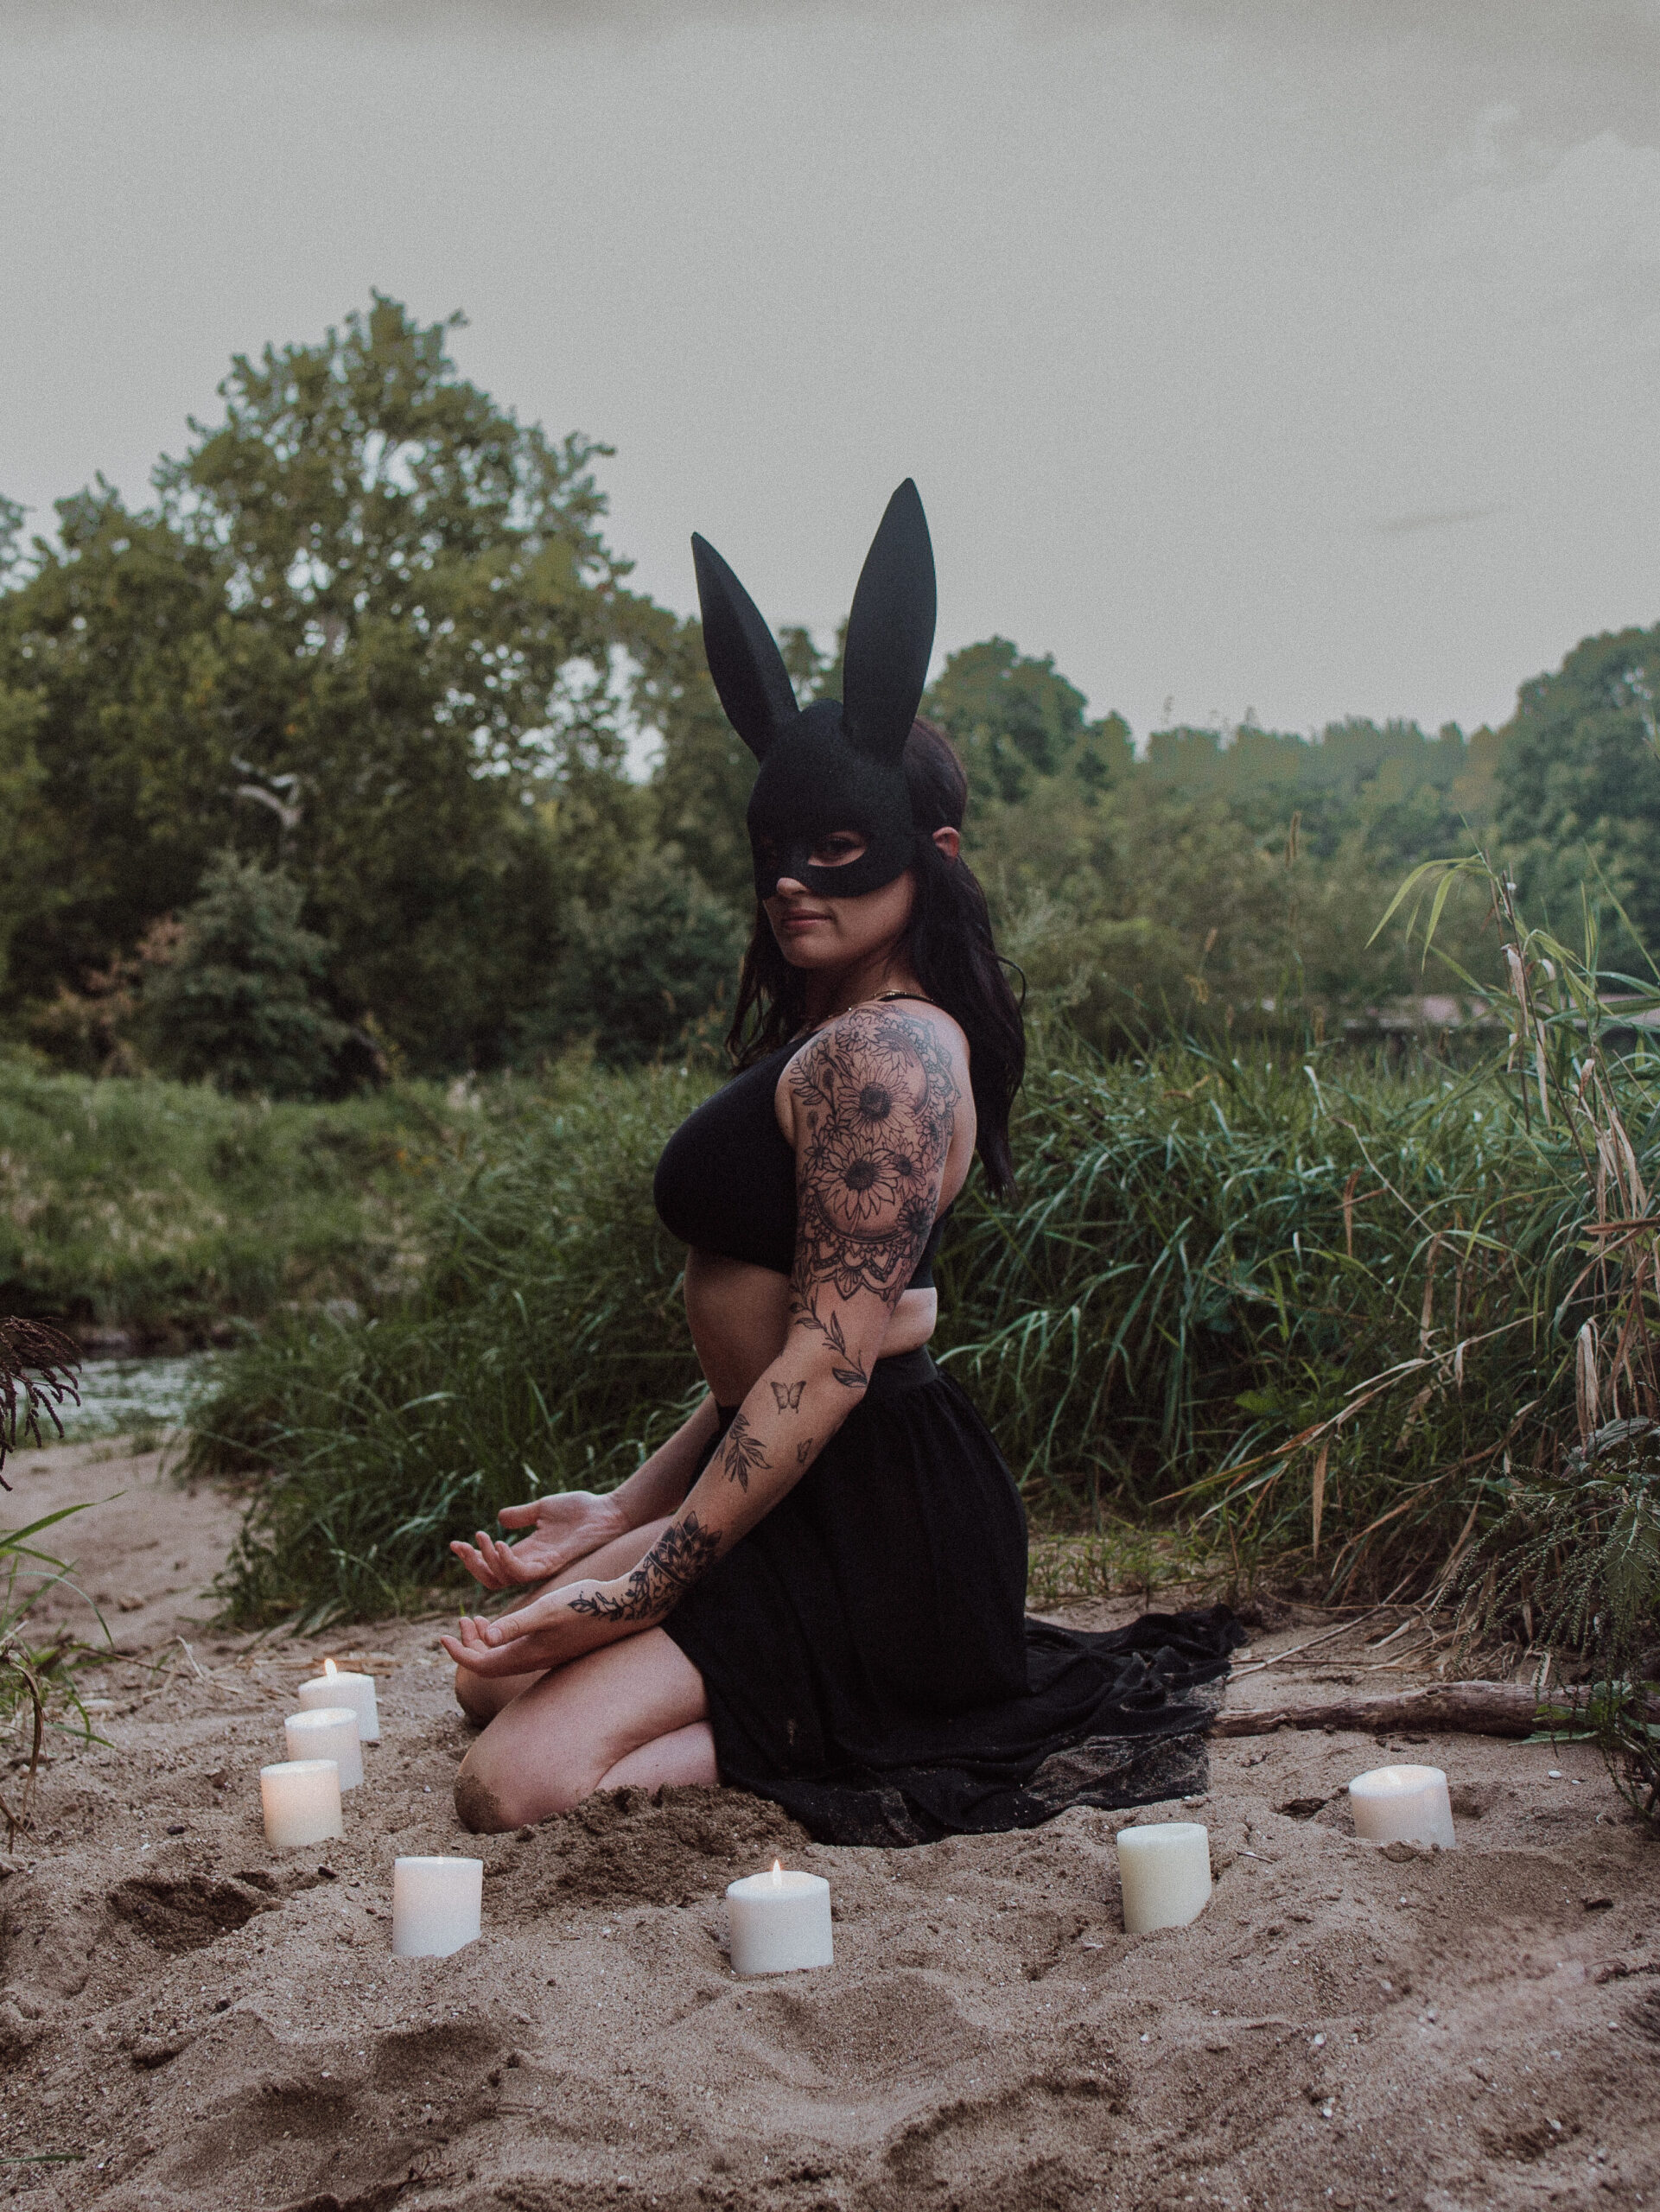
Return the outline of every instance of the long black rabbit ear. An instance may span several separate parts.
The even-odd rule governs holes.
[[[719,553],[698,534],[692,540],[707,662],[723,708],[733,726],[758,760],[763,759],[774,736],[795,721],[798,711],[793,690],[776,642],[749,595]]]
[[[844,655],[843,727],[851,743],[868,756],[897,763],[925,685],[935,629],[937,601],[933,554],[924,510],[914,482],[907,478],[892,496],[864,563],[849,614]]]

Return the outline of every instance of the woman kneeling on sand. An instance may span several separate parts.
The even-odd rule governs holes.
[[[1224,1611],[1150,1617],[1109,1637],[1070,1633],[1025,1618],[1026,1522],[1010,1471],[971,1405],[926,1351],[937,1318],[932,1262],[976,1150],[995,1194],[1012,1185],[1008,1119],[1024,1065],[1021,1016],[997,958],[983,892],[959,853],[967,782],[948,741],[916,715],[932,647],[934,565],[920,502],[908,481],[893,499],[862,571],[846,635],[844,699],[798,708],[772,635],[736,578],[705,542],[694,540],[709,665],[729,719],[761,763],[748,810],[758,906],[731,1040],[739,1072],[677,1131],[658,1162],[653,1195],[665,1225],[688,1244],[684,1299],[708,1395],[680,1430],[612,1494],[563,1493],[501,1515],[524,1537],[452,1547],[487,1588],[527,1590],[512,1610],[446,1637],[462,1707],[484,1726],[460,1770],[455,1803],[470,1829],[493,1831],[549,1818],[600,1789],[722,1782],[775,1799],[825,1840],[902,1844],[953,1832],[1034,1825],[1071,1802],[1140,1802],[1193,1783],[1209,1702],[1178,1694],[1223,1675],[1237,1632]]]

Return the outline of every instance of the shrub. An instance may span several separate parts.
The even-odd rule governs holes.
[[[337,1052],[348,1033],[319,995],[332,950],[326,939],[301,925],[302,888],[287,876],[226,851],[209,865],[200,897],[186,912],[167,957],[152,962],[144,983],[142,1030],[152,1059],[162,1071],[187,1081],[208,1078],[228,1093],[292,1098],[313,1096],[330,1086]]]
[[[531,1063],[581,1039],[592,1038],[609,1065],[636,1065],[673,1051],[687,1030],[717,1005],[732,1006],[745,931],[734,909],[708,889],[696,871],[671,857],[653,856],[626,876],[604,906],[576,906],[568,945],[555,987],[545,1007],[523,1025],[518,1057]]]

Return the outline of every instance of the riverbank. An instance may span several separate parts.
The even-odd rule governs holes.
[[[62,1321],[93,1355],[134,1357],[231,1341],[237,1324],[298,1306],[356,1312],[407,1290],[421,1264],[425,1213],[438,1173],[466,1149],[480,1115],[434,1084],[400,1084],[332,1105],[230,1099],[211,1088],[149,1078],[99,1080],[47,1072],[26,1057],[0,1053],[0,1309]]]
[[[823,1850],[761,1802],[726,1792],[623,1793],[519,1835],[471,1840],[455,1823],[448,1786],[466,1740],[431,1620],[390,1620],[302,1641],[222,1634],[203,1595],[236,1531],[239,1501],[99,1446],[22,1454],[9,1519],[90,1496],[106,1501],[54,1532],[105,1609],[120,1656],[85,1681],[104,1744],[59,1751],[43,1779],[35,1831],[0,1867],[0,2186],[30,2212],[581,2212],[599,2205],[1034,2212],[1046,2207],[1461,2208],[1642,2204],[1660,2167],[1660,1856],[1625,1814],[1593,1751],[1452,1736],[1383,1743],[1347,1732],[1218,1740],[1204,1804],[1070,1814],[1042,1830],[900,1851]],[[385,1729],[338,1844],[287,1854],[264,1845],[256,1782],[304,1675],[347,1653],[377,1674]],[[838,1913],[835,1967],[779,1981],[735,1982],[722,1951],[722,1889],[777,1853],[830,1877]],[[1119,1926],[1112,1834],[1129,1819],[1205,1821],[1219,1878],[1212,1907],[1191,1929],[1129,1939]],[[463,1851],[486,1859],[484,1938],[447,1961],[398,1961],[388,1950],[393,1855]],[[1342,1784],[1391,1756],[1446,1766],[1460,1813],[1457,1852],[1390,1859],[1352,1837]],[[1230,1686],[1231,1707],[1410,1685],[1415,1673],[1367,1652],[1377,1620]],[[1248,1665],[1308,1641],[1323,1618],[1306,1611],[1256,1641]]]

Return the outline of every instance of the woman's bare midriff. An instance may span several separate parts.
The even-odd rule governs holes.
[[[739,1405],[785,1346],[789,1320],[788,1278],[752,1263],[694,1249],[687,1254],[684,1281],[686,1310],[702,1371],[717,1403],[725,1406]],[[904,1292],[890,1319],[880,1354],[883,1358],[914,1350],[930,1341],[937,1319],[937,1295],[932,1288]]]

